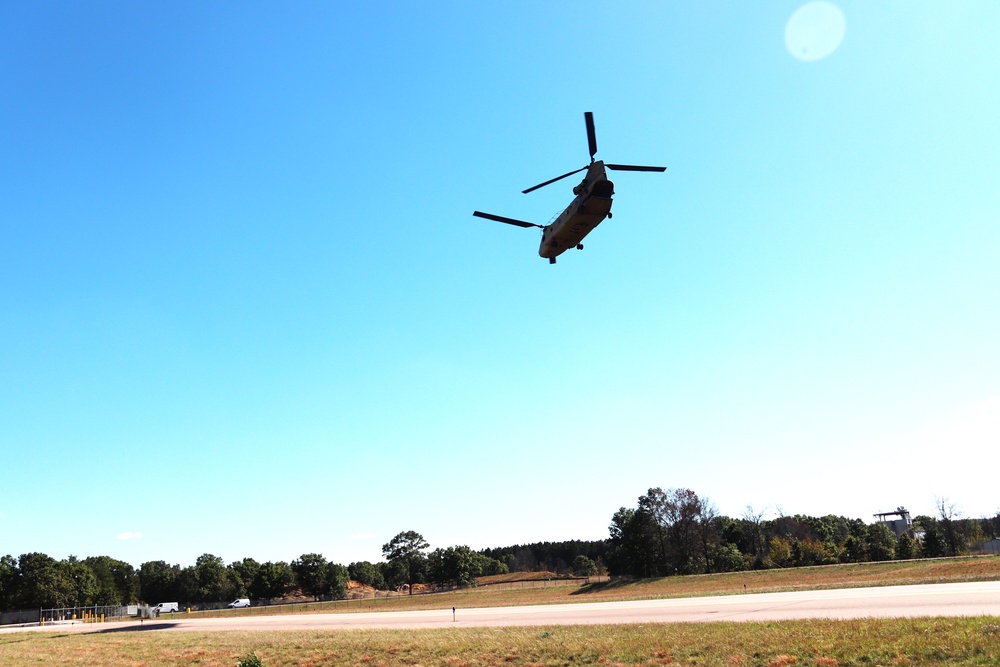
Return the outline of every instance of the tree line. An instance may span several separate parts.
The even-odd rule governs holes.
[[[178,601],[188,605],[210,605],[245,597],[265,602],[280,598],[295,588],[317,600],[345,599],[349,579],[379,590],[411,589],[414,583],[430,583],[460,586],[474,585],[477,577],[508,572],[506,565],[466,546],[440,548],[427,552],[429,546],[421,535],[411,530],[399,534],[383,547],[384,562],[362,561],[344,565],[329,561],[320,553],[304,554],[290,563],[284,561],[259,563],[251,557],[227,564],[220,557],[210,554],[199,556],[194,565],[183,567],[160,560],[145,562],[137,569],[128,563],[105,556],[78,559],[74,555],[60,561],[41,553],[23,554],[16,559],[9,555],[0,557],[0,611],[36,608],[59,608]]]
[[[769,520],[749,506],[740,518],[720,515],[709,500],[688,489],[663,489],[656,487],[639,497],[636,507],[622,507],[612,516],[608,540],[545,542],[475,551],[466,545],[432,549],[419,532],[402,531],[382,547],[384,561],[341,564],[329,561],[320,553],[307,553],[292,561],[258,562],[250,557],[227,564],[220,557],[203,553],[192,566],[183,567],[160,560],[142,563],[138,568],[108,556],[56,559],[41,553],[0,556],[0,611],[177,601],[187,605],[212,605],[243,597],[265,602],[281,598],[294,588],[317,599],[343,599],[350,579],[379,590],[412,590],[415,584],[473,586],[479,577],[517,572],[549,571],[562,575],[588,576],[599,573],[615,576],[649,577],[855,562],[963,555],[985,540],[1000,537],[1000,518],[962,519],[948,500],[938,501],[937,516],[916,516],[910,529],[897,536],[883,522],[869,523],[840,516],[780,516]]]
[[[919,515],[913,518],[911,527],[898,535],[883,522],[868,524],[861,520],[832,515],[817,517],[797,515],[764,520],[764,513],[748,507],[743,516],[736,518],[720,515],[712,503],[689,489],[662,489],[657,487],[640,496],[635,508],[621,507],[612,518],[606,563],[610,574],[648,577],[903,559],[967,555],[972,547],[1000,535],[1000,514],[993,518],[973,519],[961,518],[949,500],[937,501],[937,516]]]

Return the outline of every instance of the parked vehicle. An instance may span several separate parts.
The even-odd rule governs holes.
[[[226,608],[246,608],[251,606],[249,598],[239,598],[228,604]]]
[[[154,615],[158,616],[162,613],[175,612],[179,611],[179,602],[162,602],[151,608]]]

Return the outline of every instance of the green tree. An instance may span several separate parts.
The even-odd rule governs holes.
[[[79,561],[76,557],[72,555],[60,563],[65,569],[67,577],[72,581],[74,592],[72,603],[76,605],[85,606],[95,604],[99,593],[99,587],[97,579],[91,568],[84,562]]]
[[[261,565],[251,588],[251,593],[254,598],[268,600],[282,597],[286,586],[291,585],[294,581],[294,574],[288,563],[282,561],[274,562],[269,561]]]
[[[348,568],[339,563],[328,562],[324,567],[324,575],[325,585],[324,594],[328,595],[334,599],[345,599],[347,596],[347,583],[349,579]]]
[[[431,580],[440,583],[448,583],[458,586],[476,586],[476,578],[482,574],[482,567],[486,558],[463,545],[444,549],[436,549],[428,556],[428,570]]]
[[[962,533],[966,547],[965,553],[968,553],[968,549],[973,546],[980,547],[987,539],[983,530],[983,526],[979,520],[969,519],[963,519],[961,523]]]
[[[656,547],[652,554],[651,564],[655,574],[673,574],[675,569],[670,563],[670,548],[668,534],[669,519],[668,514],[669,497],[660,487],[650,488],[644,496],[640,496],[638,502],[638,512],[648,518],[649,523],[648,528],[655,541]]]
[[[787,539],[776,536],[770,539],[768,543],[768,558],[771,563],[778,567],[786,567],[793,565],[792,550],[791,545]]]
[[[671,489],[664,491],[658,487],[649,489],[646,495],[639,498],[639,508],[648,512],[655,522],[663,556],[669,569],[668,573],[689,574],[699,570],[697,561],[701,539],[699,532],[699,519],[705,511],[704,504],[694,491],[687,489]]]
[[[792,544],[792,555],[795,566],[805,566],[829,564],[833,564],[835,559],[830,552],[826,544],[817,540],[808,538],[800,540],[795,540]]]
[[[634,509],[622,507],[614,514],[609,528],[611,545],[608,555],[608,563],[610,572],[615,575],[626,575],[640,577],[649,577],[664,574],[659,568],[662,562],[661,549],[663,542],[653,517],[643,508]]]
[[[557,573],[567,572],[571,570],[572,563],[576,556],[582,554],[596,561],[606,559],[609,548],[609,540],[584,541],[576,540],[557,542],[544,542],[507,547],[482,549],[478,553],[490,559],[490,563],[483,565],[483,575],[499,574],[515,571],[529,571],[537,568],[551,569]]]
[[[981,530],[984,540],[989,540],[1000,537],[1000,511],[993,517],[984,517],[979,520]]]
[[[384,590],[386,586],[383,576],[377,567],[368,561],[362,561],[353,563],[348,566],[349,578],[363,585],[372,587],[379,590]]]
[[[220,602],[234,598],[234,586],[227,574],[227,569],[222,558],[206,553],[197,558],[194,570],[196,586],[192,600],[196,602]]]
[[[100,605],[111,605],[132,604],[139,600],[140,584],[135,569],[128,563],[106,556],[84,558],[84,563],[92,570],[97,581],[98,590],[94,602]]]
[[[759,520],[760,514],[755,514],[752,508],[748,506],[746,513],[756,519],[756,523],[752,520],[745,517],[741,518],[731,518],[727,516],[720,516],[717,521],[718,538],[721,545],[731,544],[742,556],[744,564],[740,569],[752,568],[757,569],[764,567],[763,556],[766,552],[766,542],[761,542],[758,546],[758,539],[762,534]],[[720,560],[716,558],[714,568],[718,571]]]
[[[866,542],[850,534],[845,541],[842,550],[842,560],[846,562],[858,563],[868,560],[868,550]],[[798,563],[802,566],[810,563]]]
[[[507,563],[500,560],[483,555],[484,561],[482,567],[482,574],[487,576],[507,574],[509,573],[509,569]]]
[[[868,552],[870,560],[875,561],[884,561],[894,559],[897,540],[895,535],[885,523],[879,522],[868,527]]]
[[[326,577],[327,573],[326,566],[328,561],[321,554],[312,553],[303,555],[290,564],[295,576],[296,583],[301,587],[303,591],[311,595],[317,600],[322,596],[326,594],[329,587]]]
[[[715,559],[715,553],[720,544],[722,521],[717,509],[707,498],[702,498],[700,503],[696,520],[695,530],[701,549],[701,555],[705,573],[712,572]]]
[[[946,548],[946,555],[953,556],[968,554],[968,541],[960,515],[955,504],[946,498],[937,499],[936,503],[939,514],[939,525]]]
[[[715,572],[725,572],[740,571],[745,569],[745,561],[741,553],[736,545],[729,543],[725,543],[715,550],[713,568]]]
[[[146,603],[151,604],[168,601],[179,601],[182,597],[179,592],[178,581],[181,570],[180,565],[170,565],[163,560],[146,562],[141,565],[137,574],[139,585],[139,598]],[[191,598],[186,597],[182,598],[186,601]]]
[[[418,583],[426,563],[426,558],[422,552],[430,546],[422,536],[414,531],[406,531],[398,534],[382,547],[383,555],[388,562],[400,564],[404,566],[406,574],[406,582],[412,595],[414,583]]]
[[[947,555],[947,545],[943,534],[936,519],[925,515],[919,515],[913,519],[913,524],[915,529],[922,532],[920,551],[920,556],[926,558],[941,557]]]
[[[5,611],[12,610],[15,606],[15,602],[17,595],[17,586],[19,578],[19,573],[16,560],[10,555],[6,555],[0,558],[0,611]]]
[[[811,528],[813,532],[811,538],[823,543],[826,552],[833,558],[840,558],[848,540],[852,536],[856,539],[852,555],[848,560],[863,559],[867,557],[867,545],[869,534],[868,526],[859,519],[849,519],[843,516],[828,515],[821,517],[796,516],[795,519]],[[861,550],[857,546],[857,542],[862,545]]]
[[[198,572],[195,566],[187,566],[180,569],[175,582],[177,594],[175,601],[186,603],[200,601],[202,600],[198,577]]]
[[[768,556],[768,542],[763,528],[765,512],[761,510],[755,510],[751,505],[747,505],[742,518],[739,521],[739,528],[740,540],[732,540],[739,548],[742,553],[751,555],[753,562],[753,567],[757,569],[766,567]]]
[[[587,577],[595,575],[597,572],[597,566],[595,562],[584,554],[578,554],[573,562],[572,569],[574,575],[580,577]]]
[[[398,590],[407,584],[408,572],[405,563],[398,561],[390,562],[378,562],[376,566],[385,583],[387,590]]]
[[[902,533],[897,539],[895,553],[897,559],[904,560],[916,558],[918,550],[918,545],[914,539],[907,533]]]
[[[235,597],[252,596],[251,589],[261,567],[259,563],[252,558],[245,558],[241,561],[235,561],[228,566],[230,580],[232,581],[236,590]]]
[[[71,605],[76,593],[73,583],[66,571],[56,560],[45,554],[37,553],[21,554],[18,560],[18,569],[20,580],[17,590],[18,595],[15,606],[19,608],[59,608]]]

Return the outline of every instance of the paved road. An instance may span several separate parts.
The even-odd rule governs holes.
[[[767,621],[818,618],[844,619],[870,617],[960,616],[1000,615],[1000,581],[845,589],[673,599],[492,608],[458,609],[453,616],[451,609],[421,611],[324,614],[291,614],[272,616],[162,619],[139,625],[133,622],[97,625],[89,624],[50,624],[42,628],[1,628],[0,633],[27,630],[98,632],[169,630],[176,631],[260,630],[331,630],[357,628],[421,628],[561,625],[734,621]]]

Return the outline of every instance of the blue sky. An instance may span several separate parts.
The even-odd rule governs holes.
[[[490,547],[544,540],[604,539],[612,514],[653,486],[691,488],[734,517],[746,509],[861,517],[904,505],[918,515],[946,497],[969,517],[1000,511],[994,473],[1000,434],[1000,162],[1000,6],[992,2],[839,2],[844,34],[798,33],[836,47],[826,57],[804,61],[786,45],[786,26],[803,3],[488,3],[10,2],[0,7],[0,554],[109,555],[137,564],[156,558],[187,565],[207,551],[227,559],[289,560],[313,551],[339,562],[380,559],[380,546],[401,530],[418,530],[435,546]],[[669,166],[665,174],[616,172],[615,215],[553,267],[537,256],[538,233],[471,217],[473,209],[544,223],[571,200],[572,178],[525,196],[519,190],[587,163],[583,111],[594,111],[600,159]]]

